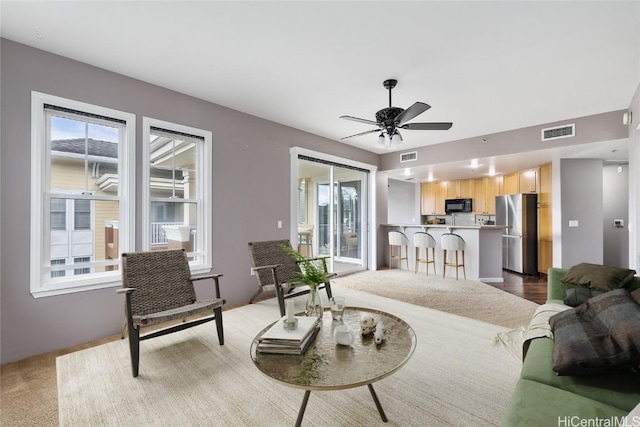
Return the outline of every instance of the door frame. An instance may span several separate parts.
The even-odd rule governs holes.
[[[367,201],[366,205],[367,213],[366,223],[362,226],[366,239],[361,240],[366,247],[366,251],[363,251],[363,267],[370,270],[376,270],[375,260],[377,259],[377,240],[375,231],[376,217],[376,182],[377,166],[356,161],[299,147],[290,147],[290,241],[297,241],[298,231],[297,201],[298,181],[298,156],[301,155],[338,164],[355,167],[368,170],[367,195]]]

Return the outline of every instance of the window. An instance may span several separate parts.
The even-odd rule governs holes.
[[[31,192],[31,293],[37,297],[100,288],[119,282],[118,256],[109,255],[109,235],[113,235],[115,223],[119,242],[118,253],[133,249],[133,223],[135,205],[133,172],[135,156],[134,136],[135,115],[32,91]]]
[[[50,213],[51,227],[52,230],[66,230],[66,204],[65,200],[61,199],[51,199],[51,209]]]
[[[91,228],[91,200],[76,200],[74,204],[74,210],[75,214],[74,219],[74,230],[87,230]]]
[[[87,274],[91,273],[91,269],[86,267],[77,269],[79,268],[74,269],[74,274],[77,275],[83,274]],[[77,264],[87,263],[91,261],[91,257],[82,257],[80,258],[74,258],[74,263]]]
[[[211,189],[212,159],[211,152],[212,132],[144,117],[143,122],[143,157],[144,161],[143,180],[143,224],[142,237],[144,250],[152,250],[180,248],[186,249],[193,271],[202,271],[211,269],[211,246],[210,229],[212,221],[211,208]]]

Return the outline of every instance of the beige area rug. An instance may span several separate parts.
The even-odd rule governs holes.
[[[528,325],[538,304],[524,299],[478,281],[464,280],[457,280],[434,275],[397,270],[381,270],[377,271],[365,271],[332,279],[332,285],[354,289],[407,302],[442,311],[511,328],[516,328]]]
[[[294,426],[304,391],[277,383],[259,372],[250,359],[249,349],[253,337],[265,326],[279,317],[276,300],[270,299],[224,312],[225,346],[218,346],[214,325],[210,323],[142,343],[140,376],[134,379],[131,375],[127,341],[121,340],[59,357],[57,362],[60,426]],[[389,421],[386,425],[381,420],[367,388],[361,387],[340,391],[311,392],[302,426],[449,426],[453,425],[494,426],[501,423],[519,375],[520,363],[494,342],[495,335],[506,328],[366,293],[344,288],[340,291],[351,305],[384,310],[402,318],[412,326],[417,336],[417,348],[411,359],[398,372],[374,384]]]

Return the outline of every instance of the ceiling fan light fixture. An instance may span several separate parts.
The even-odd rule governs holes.
[[[389,106],[377,111],[375,115],[376,121],[344,115],[339,118],[375,126],[379,129],[373,129],[344,137],[340,139],[344,139],[362,136],[382,131],[377,141],[377,146],[389,148],[393,145],[397,145],[403,142],[403,138],[397,129],[410,130],[449,130],[452,126],[452,122],[409,123],[412,119],[431,108],[428,104],[421,102],[416,102],[406,109],[395,107],[392,106],[392,89],[397,85],[397,80],[393,79],[388,79],[383,82],[383,86],[389,91]]]
[[[401,135],[400,135],[399,131],[396,130],[394,133],[392,138],[391,139],[391,143],[395,145],[401,144],[403,140]]]

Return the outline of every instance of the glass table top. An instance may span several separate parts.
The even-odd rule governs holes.
[[[257,352],[258,339],[273,323],[264,328],[253,340],[250,351],[253,362],[260,371],[271,378],[284,383],[289,386],[309,390],[333,390],[351,388],[373,383],[390,375],[403,366],[413,353],[417,344],[415,332],[406,322],[396,316],[377,310],[358,307],[346,307],[342,321],[338,322],[332,320],[330,311],[326,308],[321,323],[321,329],[314,341],[303,355],[273,354]],[[379,345],[375,343],[373,334],[362,336],[360,332],[360,318],[367,314],[371,315],[378,321],[382,321],[384,325],[384,341]],[[334,340],[333,335],[334,327],[343,324],[348,325],[355,335],[355,341],[349,346],[338,345]]]

